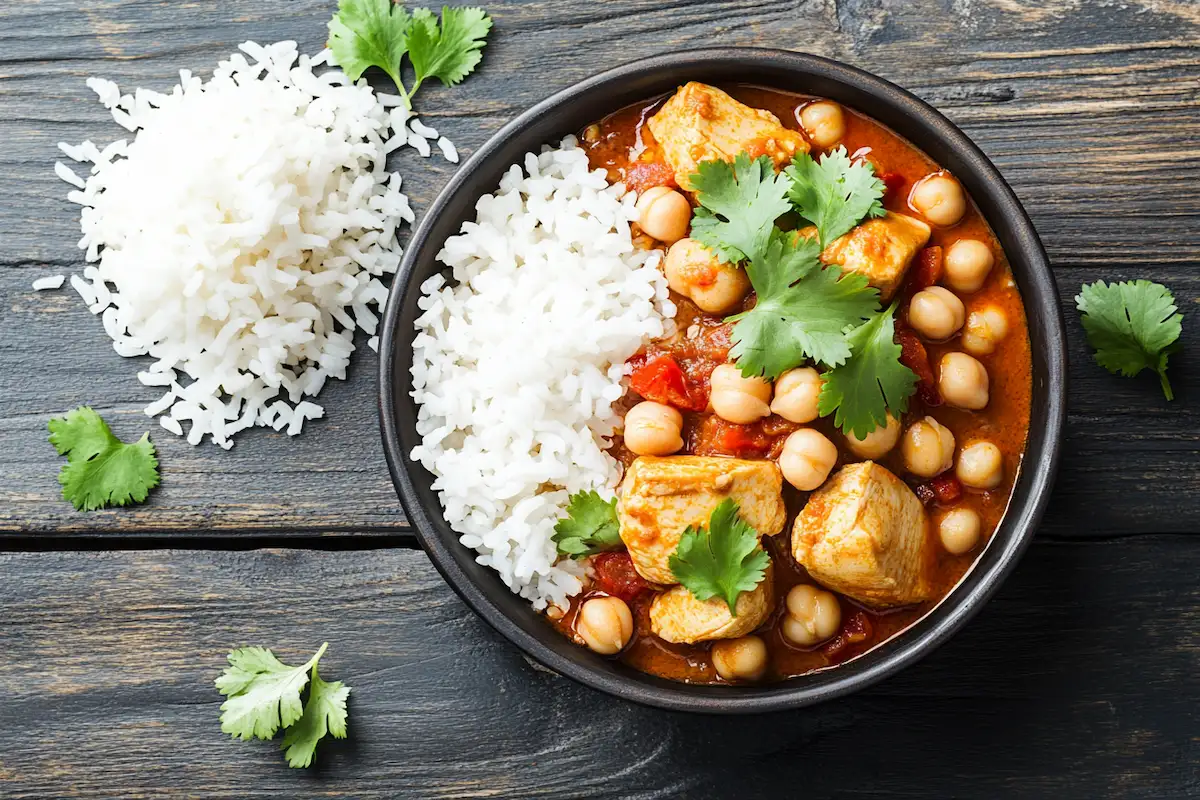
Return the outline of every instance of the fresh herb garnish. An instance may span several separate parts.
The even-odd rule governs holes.
[[[903,348],[894,339],[894,314],[898,304],[893,303],[888,309],[875,313],[869,321],[851,331],[847,338],[851,351],[849,359],[843,364],[825,373],[817,410],[823,417],[833,413],[835,424],[843,431],[861,439],[877,427],[886,426],[889,408],[897,418],[907,409],[908,398],[914,393],[917,380],[916,375],[899,360]]]
[[[776,219],[791,209],[787,199],[788,181],[785,176],[775,173],[773,162],[766,155],[752,161],[746,152],[737,155],[732,165],[722,160],[708,160],[697,165],[697,172],[690,176],[700,207],[695,209],[690,236],[705,245],[723,261],[733,263],[757,257],[765,251]]]
[[[916,380],[912,372],[898,361],[900,347],[894,343],[893,309],[877,312],[879,294],[864,275],[820,264],[821,250],[868,217],[882,217],[884,185],[868,161],[852,161],[843,146],[815,160],[806,153],[797,154],[783,174],[775,174],[773,163],[765,155],[752,161],[747,153],[739,154],[732,165],[721,160],[700,162],[691,178],[700,206],[695,212],[691,235],[725,261],[742,261],[757,297],[753,308],[729,318],[733,323],[731,355],[745,375],[776,379],[780,374],[809,360],[831,368],[821,396],[821,414],[836,413],[835,424],[862,437],[886,421],[886,411],[903,412]],[[781,232],[775,220],[793,208],[818,229],[816,238]]]
[[[117,438],[97,412],[85,405],[68,412],[64,417],[50,419],[48,424],[50,441],[60,454],[68,457],[68,463],[62,467],[58,476],[64,498],[72,503],[77,510],[93,510],[109,506],[124,506],[130,503],[141,503],[146,499],[150,490],[159,484],[158,462],[147,432],[134,444],[126,444]]]
[[[576,559],[601,552],[619,549],[622,545],[616,508],[617,498],[605,502],[595,490],[574,493],[569,499],[567,510],[568,516],[557,521],[552,538],[556,545],[559,553]]]
[[[1082,285],[1080,293],[1075,299],[1088,340],[1094,349],[1097,363],[1112,373],[1131,377],[1148,368],[1157,373],[1166,399],[1173,400],[1173,392],[1166,374],[1168,356],[1177,349],[1177,341],[1181,333],[1182,316],[1178,311],[1171,291],[1160,284],[1144,280],[1107,284],[1103,281]]]
[[[446,86],[456,85],[474,70],[480,61],[493,22],[483,9],[475,7],[443,7],[440,22],[435,14],[427,9],[416,9],[411,12],[389,0],[339,0],[339,9],[329,23],[329,46],[335,64],[341,67],[351,80],[356,80],[371,66],[379,67],[393,80],[407,108],[411,110],[413,97],[426,79],[437,78]],[[405,54],[409,57],[415,75],[411,88],[405,88],[402,63]]]
[[[449,7],[443,6],[440,24],[434,14],[424,8],[413,11],[413,27],[409,34],[409,56],[415,70],[415,81],[408,96],[415,94],[424,80],[437,77],[445,86],[454,86],[466,78],[481,61],[483,48],[492,26],[492,20],[481,7]]]
[[[281,744],[290,767],[295,768],[307,767],[312,763],[318,743],[327,733],[335,738],[345,738],[347,730],[347,700],[351,689],[340,682],[326,682],[318,675],[318,665],[313,663],[308,697],[302,715],[298,721],[286,730]]]
[[[335,62],[351,80],[357,80],[371,65],[380,68],[392,78],[411,109],[411,99],[404,89],[401,74],[401,62],[408,49],[408,34],[411,23],[411,15],[403,6],[395,4],[390,0],[340,0],[338,10],[328,24],[329,35],[328,44]]]
[[[796,153],[792,163],[785,171],[792,184],[788,196],[799,214],[817,227],[822,249],[851,230],[865,217],[882,217],[885,212],[881,202],[885,189],[883,182],[875,175],[873,166],[865,160],[851,161],[843,145],[815,160],[807,153]]]
[[[869,287],[866,276],[819,264],[819,244],[814,240],[774,230],[762,255],[749,261],[745,269],[758,298],[752,309],[729,318],[734,321],[732,355],[745,376],[764,375],[772,381],[785,371],[810,359],[829,366],[841,365],[851,355],[850,343],[845,331],[862,323],[877,308],[878,290]]]
[[[346,737],[347,713],[346,704],[350,689],[340,682],[326,682],[319,677],[317,664],[329,645],[325,642],[309,661],[297,668],[281,663],[269,649],[258,647],[239,648],[228,654],[229,667],[215,681],[217,689],[228,698],[221,706],[221,730],[241,740],[273,738],[281,728],[287,729],[282,744],[290,767],[307,767],[312,761],[317,743],[328,733],[336,738]],[[300,694],[309,685],[307,700],[302,704]]]
[[[669,566],[676,580],[701,601],[717,596],[726,601],[731,614],[736,616],[736,602],[741,592],[752,591],[763,579],[771,560],[761,546],[759,533],[739,517],[737,502],[727,498],[713,510],[707,527],[688,527],[681,536],[675,553],[669,558]]]

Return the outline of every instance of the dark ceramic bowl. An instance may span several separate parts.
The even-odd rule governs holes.
[[[391,474],[409,520],[436,568],[473,610],[526,653],[549,668],[589,686],[632,701],[675,710],[724,713],[755,712],[797,708],[859,690],[901,670],[944,642],[987,602],[1027,546],[1046,505],[1058,459],[1064,416],[1066,365],[1064,330],[1054,280],[1033,225],[1008,185],[987,158],[958,128],[921,100],[890,83],[854,68],[816,56],[775,50],[723,48],[667,54],[624,65],[585,80],[541,102],[504,127],[459,169],[428,211],[410,241],[388,305],[382,334],[380,404],[383,440]],[[831,669],[760,687],[692,686],[656,678],[597,655],[566,640],[462,546],[445,521],[428,472],[408,455],[419,439],[414,426],[417,410],[412,399],[410,369],[420,283],[440,269],[434,256],[465,219],[472,218],[477,197],[495,191],[503,172],[526,153],[581,128],[624,106],[671,91],[689,80],[718,84],[752,84],[828,97],[877,119],[919,147],[962,182],[1004,247],[1024,300],[1032,346],[1033,400],[1027,449],[1009,509],[994,537],[959,586],[937,607],[906,631],[858,658]]]

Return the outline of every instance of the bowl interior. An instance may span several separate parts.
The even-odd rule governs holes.
[[[859,689],[907,665],[940,644],[987,600],[1031,538],[1048,496],[1056,464],[1064,412],[1065,356],[1063,325],[1052,275],[1033,226],[1010,189],[986,157],[950,122],[912,95],[868,73],[818,57],[781,51],[745,49],[713,49],[658,56],[602,73],[541,102],[498,132],[453,176],[412,237],[386,312],[381,351],[381,421],[388,464],[406,512],[429,556],[449,583],[479,615],[538,661],[585,684],[634,701],[665,708],[723,713],[762,711],[799,707]],[[572,644],[502,584],[497,575],[477,562],[444,521],[430,474],[407,456],[418,443],[410,374],[419,285],[442,268],[434,259],[443,242],[473,215],[477,198],[496,189],[503,172],[523,156],[624,106],[673,90],[689,79],[717,84],[745,83],[827,97],[868,114],[909,140],[957,177],[980,208],[1008,255],[1025,305],[1033,356],[1033,398],[1028,444],[1010,506],[996,534],[959,586],[936,608],[903,633],[854,660],[827,670],[763,687],[689,686],[650,676]]]

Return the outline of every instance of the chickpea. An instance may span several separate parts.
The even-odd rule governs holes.
[[[673,454],[684,446],[681,435],[683,422],[681,413],[671,406],[651,401],[644,401],[631,408],[625,416],[624,433],[624,440],[626,447],[637,455],[660,456]]]
[[[748,635],[736,639],[720,640],[713,644],[711,654],[713,664],[718,674],[724,679],[730,681],[753,681],[759,679],[766,671],[768,656],[766,645],[760,637],[753,635]]]
[[[800,122],[809,139],[819,148],[828,149],[842,139],[845,133],[845,119],[843,109],[836,103],[829,101],[818,101],[807,105],[800,112]]]
[[[575,630],[589,648],[602,655],[614,655],[622,650],[630,640],[633,632],[633,621],[631,612],[627,604],[616,596],[600,596],[586,600],[581,607],[575,622]]]
[[[689,202],[680,192],[664,186],[656,186],[645,191],[638,199],[635,207],[639,213],[638,224],[645,233],[663,242],[670,244],[684,238],[687,234],[692,215],[692,210]]]
[[[961,340],[965,350],[973,355],[987,355],[993,352],[1000,341],[1006,337],[1008,330],[1008,322],[1004,311],[994,307],[989,307],[971,312],[966,321]]]
[[[832,593],[812,585],[800,584],[791,588],[786,599],[787,613],[781,622],[781,630],[785,638],[794,644],[807,647],[816,645],[832,637],[839,630],[841,622],[841,611],[839,601]]]
[[[968,508],[955,508],[945,513],[938,525],[939,538],[946,551],[955,555],[966,553],[977,545],[980,538],[981,528],[981,522],[978,512]]]
[[[689,298],[703,311],[715,314],[725,314],[739,305],[751,289],[751,284],[744,270],[734,264],[720,262],[716,255],[694,239],[682,238],[671,245],[664,262],[664,273],[671,289]]]
[[[795,431],[786,438],[778,463],[784,478],[796,488],[802,491],[814,491],[825,481],[837,460],[838,453],[836,445],[821,433],[813,429],[808,428]]]
[[[965,195],[959,183],[946,172],[938,172],[926,176],[916,183],[909,197],[909,205],[933,225],[949,227],[959,222],[966,210],[966,200]]]
[[[770,382],[760,377],[744,377],[738,367],[732,364],[723,364],[716,367],[711,375],[710,382],[711,389],[710,402],[715,413],[724,420],[739,424],[748,424],[769,415],[772,386]]]
[[[1003,460],[1001,450],[994,444],[987,441],[975,441],[967,444],[961,449],[956,467],[956,475],[963,485],[972,488],[986,490],[997,488],[1003,477]]]
[[[770,411],[789,421],[796,423],[805,423],[813,421],[819,416],[818,407],[818,400],[822,385],[822,378],[816,370],[810,367],[792,369],[785,372],[776,380],[774,398],[770,405]]]
[[[945,252],[944,261],[945,282],[952,288],[958,291],[968,293],[978,291],[984,284],[994,264],[994,255],[989,245],[981,241],[972,239],[960,239],[951,244]]]
[[[965,318],[965,307],[961,300],[950,291],[940,286],[931,286],[918,292],[912,297],[908,311],[908,321],[917,332],[931,340],[944,340],[949,338],[963,326]]]
[[[890,414],[887,414],[887,424],[876,428],[861,439],[855,437],[853,433],[846,433],[846,439],[847,445],[854,454],[862,458],[874,460],[882,457],[892,450],[899,440],[901,432],[900,422]]]
[[[954,463],[955,440],[952,432],[932,417],[928,416],[908,427],[901,444],[901,451],[906,468],[912,473],[920,477],[931,478],[949,469]]]
[[[980,410],[987,406],[989,399],[989,378],[986,368],[977,360],[966,353],[952,352],[944,355],[940,361],[938,383],[941,396],[950,405],[971,410]]]

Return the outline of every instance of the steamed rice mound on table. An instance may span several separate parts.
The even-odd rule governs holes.
[[[621,476],[620,465],[605,451],[621,421],[613,406],[624,394],[625,361],[648,340],[670,334],[675,309],[658,263],[662,254],[635,248],[631,235],[636,195],[620,185],[609,186],[603,170],[590,171],[587,154],[568,136],[558,148],[528,155],[504,175],[497,193],[478,200],[476,221],[464,223],[459,235],[449,238],[437,258],[452,269],[449,276],[438,274],[423,283],[413,361],[414,400],[421,406],[416,426],[424,441],[410,454],[437,477],[434,483],[452,530],[514,591],[542,610],[550,604],[562,607],[582,588],[583,567],[558,555],[552,535],[572,493],[592,489],[611,499]]]
[[[344,379],[358,328],[373,337],[388,290],[379,278],[396,271],[401,254],[395,230],[414,218],[397,175],[385,171],[386,154],[407,142],[408,111],[389,110],[365,81],[352,82],[339,70],[314,71],[329,55],[299,56],[294,41],[262,46],[250,42],[217,67],[208,83],[182,70],[179,84],[166,94],[142,90],[124,95],[110,80],[88,80],[117,122],[136,135],[100,149],[90,142],[60,148],[71,158],[94,165],[86,181],[60,162],[56,174],[78,187],[68,197],[81,205],[82,247],[91,265],[71,281],[123,356],[149,355],[155,360],[137,375],[142,384],[164,388],[164,395],[145,409],[168,430],[198,444],[206,435],[223,448],[232,447],[234,433],[258,425],[299,433],[305,420],[323,416],[324,408],[303,398],[317,396],[328,378]]]

